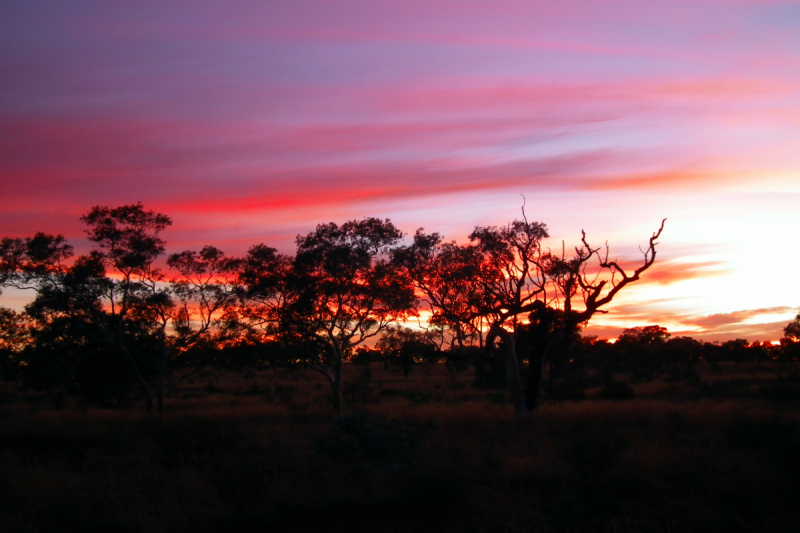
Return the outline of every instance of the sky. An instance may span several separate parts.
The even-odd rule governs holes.
[[[461,242],[476,225],[501,225],[519,217],[523,200],[528,218],[548,224],[553,249],[578,245],[582,229],[592,245],[608,242],[613,257],[634,261],[663,218],[667,218],[654,267],[617,297],[607,314],[593,318],[586,333],[613,338],[624,328],[658,323],[674,334],[709,340],[775,340],[800,307],[798,227],[800,212],[800,3],[747,0],[659,1],[363,0],[275,1],[70,1],[4,0],[0,14],[0,236],[25,236],[40,231],[64,233],[81,253],[89,249],[78,217],[95,205],[113,206],[138,202],[172,217],[174,224],[164,235],[169,253],[211,244],[236,255],[260,241],[291,254],[295,235],[311,232],[318,223],[374,216],[389,218],[409,235],[421,226]],[[18,296],[6,290],[0,305],[12,305]]]

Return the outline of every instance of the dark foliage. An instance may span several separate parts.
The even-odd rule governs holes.
[[[334,460],[365,461],[373,465],[385,468],[395,468],[410,462],[424,430],[420,424],[401,420],[387,421],[358,413],[341,417],[332,423],[327,436],[314,439],[317,452]]]

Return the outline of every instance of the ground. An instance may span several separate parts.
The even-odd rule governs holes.
[[[599,400],[600,389],[589,389],[585,401],[549,402],[522,422],[516,422],[505,392],[472,389],[472,373],[449,374],[443,365],[415,368],[408,379],[373,362],[369,367],[349,365],[346,373],[348,414],[338,421],[331,412],[326,381],[311,371],[196,377],[175,386],[162,419],[151,420],[139,405],[100,410],[57,395],[34,394],[7,383],[0,391],[0,520],[4,531],[146,531],[150,532],[277,531],[438,531],[442,532],[609,531],[796,531],[800,511],[796,503],[800,466],[800,421],[791,366],[772,365],[701,368],[700,378],[689,382],[656,381],[634,385],[635,398],[623,401]]]

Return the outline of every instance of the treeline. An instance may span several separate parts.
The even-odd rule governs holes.
[[[285,255],[264,244],[253,245],[243,257],[233,257],[212,246],[165,255],[164,231],[173,223],[168,216],[144,209],[141,203],[111,208],[97,205],[81,218],[94,249],[79,258],[61,234],[38,233],[30,238],[3,238],[0,242],[0,285],[32,290],[35,296],[22,313],[4,309],[0,313],[0,347],[3,377],[42,390],[62,389],[103,405],[117,405],[138,388],[149,410],[162,409],[171,384],[189,370],[203,372],[303,366],[323,374],[330,384],[334,410],[342,409],[342,364],[376,352],[364,347],[373,343],[388,365],[400,365],[407,372],[422,361],[445,361],[454,365],[474,360],[500,369],[518,416],[537,406],[544,385],[552,386],[581,353],[599,354],[606,350],[610,362],[629,343],[623,338],[615,345],[580,338],[579,332],[592,316],[653,264],[664,222],[649,240],[639,266],[610,261],[608,249],[591,248],[584,233],[573,254],[553,253],[542,244],[548,236],[546,225],[523,218],[501,227],[476,227],[466,244],[445,241],[440,235],[417,231],[408,245],[391,221],[374,218],[318,225],[314,231],[297,237],[295,255]],[[710,348],[684,339],[674,358],[709,358]],[[401,328],[424,310],[429,312],[427,332]],[[661,342],[636,340],[652,352],[673,347],[677,339]],[[652,356],[665,365],[670,357]],[[637,356],[637,365],[648,358]]]

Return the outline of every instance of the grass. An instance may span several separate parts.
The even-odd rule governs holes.
[[[348,410],[353,416],[338,422],[331,413],[327,384],[310,372],[223,377],[210,388],[205,380],[182,384],[168,401],[168,413],[156,423],[139,409],[104,410],[30,394],[6,384],[0,391],[0,520],[4,531],[119,531],[123,532],[318,531],[564,532],[569,531],[795,531],[800,514],[795,502],[800,472],[800,414],[790,397],[766,394],[761,391],[795,386],[770,369],[724,368],[721,374],[703,373],[700,383],[656,381],[633,386],[633,399],[603,399],[603,389],[587,390],[585,401],[548,401],[524,423],[516,423],[510,406],[497,391],[457,388],[454,399],[452,381],[444,368],[418,369],[407,379],[373,364]],[[363,367],[350,368],[346,380],[363,378]],[[472,383],[470,374],[456,375],[456,383]]]

